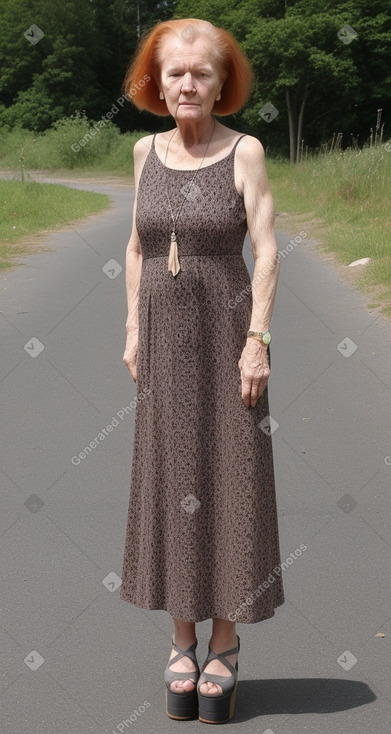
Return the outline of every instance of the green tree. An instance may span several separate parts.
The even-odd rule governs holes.
[[[99,46],[99,40],[96,34],[91,11],[86,2],[53,0],[49,3],[44,0],[3,0],[0,18],[1,49],[0,54],[0,121],[13,125],[17,124],[35,130],[42,130],[61,115],[72,114],[76,105],[80,109],[93,105],[100,92],[99,84],[93,69]],[[24,33],[33,23],[45,34],[40,41],[33,45],[25,38]]]
[[[176,10],[177,17],[201,17],[232,32],[251,61],[255,74],[252,95],[241,116],[248,128],[276,150],[289,152],[291,161],[298,161],[303,138],[309,146],[316,146],[338,130],[350,139],[350,134],[365,138],[380,106],[387,117],[391,114],[391,33],[389,1],[347,0],[235,0],[179,0]],[[278,116],[261,112],[267,103],[276,108]],[[340,31],[347,25],[353,27],[353,33]]]
[[[258,106],[268,95],[274,98],[276,108],[282,111],[288,124],[290,161],[295,162],[299,160],[306,108],[310,99],[313,110],[329,109],[331,105],[334,109],[337,98],[339,110],[349,104],[358,85],[358,75],[349,49],[339,40],[337,33],[344,24],[343,18],[336,13],[331,14],[324,12],[308,12],[312,3],[297,2],[292,10],[287,11],[283,18],[258,19],[248,34],[244,43],[244,48],[252,59],[259,81],[253,98]],[[246,114],[248,119],[252,120],[254,113],[254,108]],[[322,90],[323,99],[319,99],[319,90]],[[275,78],[271,79],[271,69]],[[302,9],[302,4],[305,8],[305,14]]]
[[[0,124],[17,125],[37,131],[43,130],[61,117],[71,115],[78,111],[85,111],[89,118],[98,119],[109,111],[121,93],[121,86],[129,61],[135,50],[140,36],[156,23],[172,16],[174,0],[89,0],[2,0],[0,7]],[[126,108],[119,111],[115,120],[124,128],[144,126],[148,115],[139,112],[133,105],[126,103]],[[37,44],[31,44],[24,34],[33,23],[45,33]]]
[[[100,42],[100,52],[95,69],[102,86],[102,93],[105,97],[104,110],[101,106],[101,114],[110,108],[121,93],[122,82],[131,59],[136,50],[139,41],[156,23],[167,20],[172,17],[175,0],[163,0],[159,3],[155,0],[91,0],[95,23]],[[124,131],[131,129],[158,129],[163,123],[153,115],[146,112],[140,112],[132,103],[126,102],[125,106],[121,108],[115,119],[116,124]],[[86,107],[87,115],[91,112]]]

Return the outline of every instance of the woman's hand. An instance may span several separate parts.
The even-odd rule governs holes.
[[[241,372],[242,388],[242,399],[247,407],[255,407],[258,399],[264,391],[267,384],[270,373],[270,369],[267,351],[267,346],[258,340],[248,337],[240,359],[238,365]]]
[[[123,360],[127,367],[132,378],[136,383],[137,379],[137,358],[138,336],[138,330],[128,334],[127,337],[125,350]]]

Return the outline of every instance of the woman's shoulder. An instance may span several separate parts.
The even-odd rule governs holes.
[[[223,132],[222,139],[223,144],[228,148],[232,148],[233,145],[236,145],[235,157],[241,159],[246,163],[249,162],[255,158],[257,159],[263,155],[264,151],[263,147],[259,139],[252,135],[221,125],[221,128]]]
[[[267,186],[267,178],[264,149],[259,139],[254,136],[247,134],[239,140],[236,147],[235,162],[235,178],[238,191],[243,195],[244,190],[257,196],[258,188],[261,181],[262,186]]]
[[[134,156],[141,157],[146,156],[151,149],[154,135],[153,134],[149,134],[138,139],[134,145]]]
[[[152,145],[153,138],[153,134],[141,137],[137,140],[133,147],[134,173],[135,185],[137,189],[141,174],[148,155],[151,149]]]
[[[254,159],[259,159],[264,157],[264,149],[261,141],[256,137],[248,134],[244,134],[238,142],[237,147],[237,155],[244,160],[249,161],[254,161]]]

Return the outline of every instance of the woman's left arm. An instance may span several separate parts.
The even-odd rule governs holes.
[[[266,170],[263,146],[257,139],[251,136],[245,136],[238,145],[235,158],[238,167],[235,176],[241,182],[254,260],[254,272],[252,282],[252,308],[251,321],[247,329],[263,333],[269,329],[276,292],[279,273],[279,262],[276,256],[278,251],[274,231],[274,204]],[[242,388],[242,399],[247,407],[255,407],[258,399],[264,391],[270,374],[270,367],[268,357],[268,347],[253,337],[248,337],[238,365],[241,372]]]

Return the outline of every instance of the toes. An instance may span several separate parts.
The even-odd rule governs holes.
[[[189,692],[195,688],[195,684],[194,683],[191,679],[187,679],[183,684],[183,689],[187,692]]]
[[[190,679],[188,679],[184,681],[177,680],[179,681],[174,681],[171,683],[170,690],[176,693],[190,692],[194,687],[194,682]]]
[[[208,681],[202,684],[201,683],[200,690],[201,694],[206,695],[221,695],[222,691],[221,687],[217,684],[210,682],[212,681]]]

